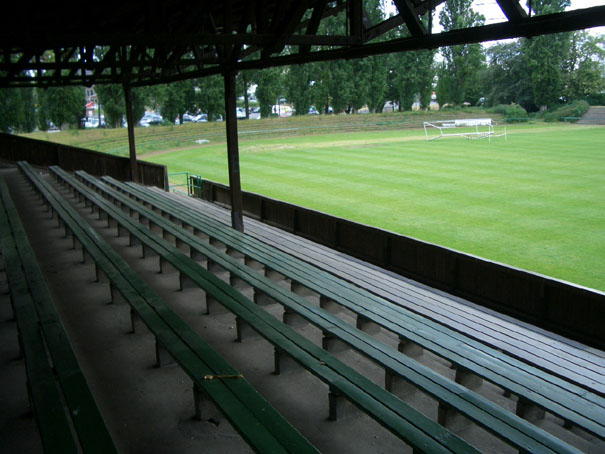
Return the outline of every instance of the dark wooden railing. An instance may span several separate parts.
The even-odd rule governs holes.
[[[109,175],[121,181],[130,180],[130,162],[128,158],[115,156],[91,150],[7,134],[0,134],[0,159],[17,162],[23,160],[28,161],[31,165],[46,166],[57,165],[68,171],[83,170],[97,176]],[[156,186],[167,190],[168,186],[166,166],[138,160],[137,165],[138,180],[141,184]]]

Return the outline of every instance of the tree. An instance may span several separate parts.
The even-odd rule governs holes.
[[[568,57],[563,66],[563,80],[565,87],[565,97],[569,100],[585,99],[590,96],[603,92],[605,89],[605,35],[593,36],[585,31],[578,31],[571,34],[570,43],[570,49]]]
[[[356,89],[350,103],[354,108],[358,109],[366,104],[371,112],[381,112],[386,101],[387,92],[388,62],[389,59],[387,55],[377,55],[368,57],[359,60],[355,60],[353,64],[354,71],[353,75]],[[366,10],[366,19],[372,24],[381,23],[385,16],[381,0],[370,0],[363,3]]]
[[[95,90],[99,99],[99,102],[104,112],[106,125],[112,128],[118,128],[122,126],[122,120],[125,115],[125,99],[123,90],[121,85],[113,84],[109,85],[101,85],[95,86]]]
[[[391,55],[389,61],[388,98],[399,103],[400,110],[409,110],[417,97],[422,105],[427,108],[430,102],[430,98],[434,73],[433,66],[434,56],[435,52],[431,50],[425,51],[417,51],[396,53]]]
[[[250,89],[253,75],[251,71],[243,71],[237,74],[237,85],[238,91],[244,98],[244,102],[245,118],[249,119],[250,110],[249,107],[249,99],[248,90]]]
[[[94,87],[105,116],[105,122],[109,127],[116,128],[122,127],[122,122],[126,115],[125,101],[125,97],[122,85],[114,84],[109,85],[98,85]],[[146,107],[151,105],[153,99],[158,97],[158,87],[134,87],[131,89],[133,117],[135,121],[135,126],[137,125],[144,114]]]
[[[570,33],[558,33],[558,34],[538,36],[528,40],[524,40],[524,52],[531,75],[531,80],[534,100],[534,104],[542,110],[548,105],[556,102],[562,97],[563,83],[562,71],[565,59],[569,51]],[[532,0],[531,6],[535,14],[547,14],[561,12],[570,5],[570,0]]]
[[[523,51],[522,41],[516,40],[510,42],[496,44],[487,50],[489,64],[482,84],[488,105],[508,104],[515,103],[521,105],[527,110],[533,108],[533,90],[531,82],[531,75]]]
[[[257,85],[256,94],[260,107],[261,118],[267,118],[271,115],[272,107],[278,100],[282,93],[281,94],[282,68],[268,68],[257,72],[255,76],[255,81]]]
[[[57,127],[62,129],[66,127],[78,127],[85,114],[85,93],[83,87],[69,86],[63,87],[51,87],[38,91],[40,125],[43,130],[48,129],[48,123],[51,122]]]
[[[303,65],[295,65],[288,67],[287,71],[284,77],[284,85],[286,97],[293,105],[296,115],[302,115],[307,114],[312,104],[312,64],[305,64]]]
[[[0,90],[0,131],[5,132],[30,132],[34,130],[36,125],[36,118],[34,96],[34,88],[4,88]]]
[[[225,113],[224,86],[223,76],[218,75],[195,80],[194,84],[194,88],[197,108],[207,114],[209,121],[215,120]]]
[[[439,79],[437,89],[439,100],[443,103],[451,103],[460,104],[465,101],[473,103],[482,95],[478,90],[478,74],[484,63],[484,55],[481,44],[468,44],[442,48],[443,62],[440,66],[438,72]],[[439,16],[444,31],[448,31],[482,25],[486,22],[484,16],[473,11],[471,7],[472,0],[447,0]]]
[[[178,118],[181,125],[182,124],[183,116],[186,112],[196,110],[197,96],[193,80],[185,80],[159,86],[158,94],[158,102],[161,113],[165,120],[173,122]]]

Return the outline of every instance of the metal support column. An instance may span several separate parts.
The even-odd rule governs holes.
[[[130,86],[124,83],[123,87],[125,98],[127,125],[129,145],[130,167],[130,175],[131,181],[138,182],[136,151],[134,129],[134,122],[132,108],[132,95]]]
[[[224,75],[226,123],[226,130],[228,161],[229,180],[231,203],[231,211],[232,227],[237,230],[243,232],[242,196],[241,187],[239,163],[239,154],[237,124],[236,107],[236,92],[235,79],[236,73],[232,71],[226,71]]]

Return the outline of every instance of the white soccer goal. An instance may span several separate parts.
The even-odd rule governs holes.
[[[424,122],[425,135],[428,141],[446,137],[463,137],[469,139],[478,139],[487,138],[490,142],[492,137],[504,137],[506,141],[506,127],[502,132],[496,133],[494,127],[498,125],[490,118],[485,118],[481,119],[464,119],[446,120],[430,122]]]

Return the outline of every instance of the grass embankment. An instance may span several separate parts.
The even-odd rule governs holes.
[[[379,114],[294,116],[295,117],[237,121],[240,140],[255,140],[274,137],[303,136],[336,132],[382,131],[415,128],[422,127],[423,122],[432,119],[442,119],[483,116],[498,117],[476,108],[471,108],[460,111],[446,112],[396,112]],[[205,140],[212,144],[225,142],[225,126],[223,122],[210,122],[208,123],[190,123],[178,126],[164,126],[145,128],[138,126],[135,130],[137,152],[140,156],[159,151],[196,146],[200,140]],[[96,150],[126,157],[129,153],[127,131],[124,127],[120,129],[97,129],[54,132],[40,132],[24,135],[28,137]]]

